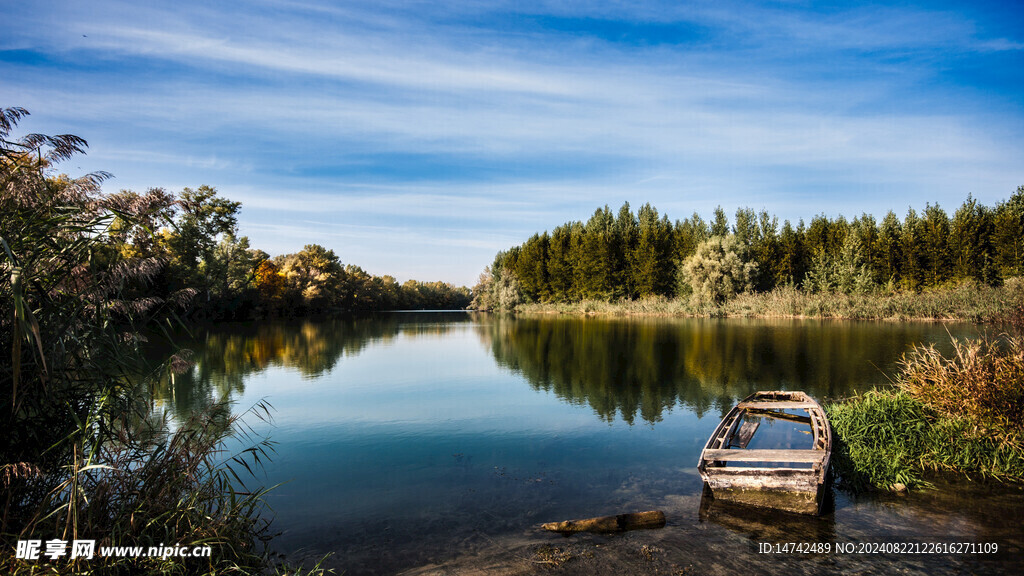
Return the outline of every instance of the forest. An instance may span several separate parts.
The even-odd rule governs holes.
[[[921,213],[911,207],[901,220],[892,210],[879,220],[866,213],[847,221],[845,217],[814,216],[809,223],[783,221],[765,211],[740,208],[731,221],[720,206],[708,222],[698,214],[674,222],[647,203],[634,213],[627,202],[614,214],[607,205],[596,210],[589,220],[569,222],[533,236],[520,245],[498,253],[474,290],[477,309],[509,309],[526,302],[552,303],[591,300],[620,301],[656,296],[719,303],[741,292],[768,292],[787,285],[807,293],[914,293],[957,285],[967,281],[993,286],[1024,273],[1024,186],[1018,187],[1008,199],[989,207],[969,196],[951,216],[937,204],[927,204]]]
[[[264,251],[250,247],[248,237],[238,236],[237,219],[242,204],[219,196],[215,188],[203,185],[195,189],[185,188],[175,196],[160,188],[151,188],[143,193],[126,190],[97,198],[112,216],[106,247],[118,258],[150,261],[160,268],[148,290],[161,298],[183,290],[193,290],[197,296],[193,313],[198,318],[239,320],[267,317],[292,317],[334,312],[416,309],[462,309],[470,302],[470,290],[439,281],[429,282],[409,280],[401,284],[393,277],[371,275],[355,264],[343,264],[334,251],[317,244],[306,245],[300,252],[271,257]]]

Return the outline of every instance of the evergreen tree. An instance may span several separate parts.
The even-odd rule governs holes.
[[[759,240],[759,233],[757,217],[754,211],[749,208],[741,208],[737,210],[733,227],[733,234],[736,238],[737,242],[749,251]]]
[[[904,220],[901,232],[901,254],[903,258],[901,264],[901,280],[903,287],[912,290],[920,290],[924,285],[927,274],[927,256],[925,252],[926,246],[924,238],[925,234],[925,229],[924,221],[919,217],[914,209],[910,208]]]
[[[681,262],[696,252],[696,247],[711,236],[710,226],[702,219],[698,213],[694,212],[692,216],[682,221],[677,221],[674,228],[675,260]]]
[[[778,233],[778,218],[770,215],[763,209],[758,216],[756,241],[751,247],[752,260],[757,263],[759,272],[757,286],[761,290],[770,290],[780,283],[785,283],[786,276],[781,258],[781,248]]]
[[[937,205],[926,204],[924,219],[924,253],[927,264],[927,272],[926,283],[931,286],[938,286],[949,279],[951,271],[951,262],[949,246],[950,230],[950,222],[947,214]]]
[[[646,203],[638,213],[638,232],[636,244],[630,255],[632,282],[638,296],[665,295],[670,292],[673,275],[672,260],[672,225],[664,218],[659,219],[658,211]]]
[[[850,233],[854,240],[854,247],[858,251],[862,264],[867,266],[873,275],[878,271],[879,232],[875,217],[864,212],[860,217],[854,218],[850,225]]]
[[[901,283],[901,273],[905,259],[903,254],[902,235],[902,225],[897,216],[890,210],[881,222],[878,239],[878,257],[876,261],[876,277],[895,286]]]
[[[553,301],[561,301],[570,300],[573,283],[573,272],[571,256],[571,248],[572,230],[574,226],[579,227],[578,222],[557,227],[552,232],[548,247],[547,269],[548,285],[550,297]]]
[[[951,225],[949,246],[955,276],[959,278],[970,278],[980,281],[993,282],[995,253],[993,244],[994,222],[992,211],[977,202],[969,194],[967,199],[955,213]]]
[[[866,293],[872,290],[875,284],[872,274],[864,259],[860,242],[854,234],[847,234],[844,242],[838,254],[833,255],[822,252],[815,257],[805,283],[806,288],[815,292],[830,292],[834,291],[846,294],[857,293]]]
[[[1024,275],[1024,186],[1019,186],[1007,201],[1002,202],[995,208],[994,225],[995,229],[994,238],[996,262],[1002,277],[1019,276]]]
[[[725,212],[719,204],[714,211],[714,216],[710,226],[710,232],[712,236],[719,236],[724,237],[729,234],[729,226],[728,219]]]
[[[615,290],[615,263],[613,255],[614,227],[614,218],[606,205],[603,209],[598,209],[585,225],[579,242],[574,248],[574,288],[580,298],[608,299],[613,297]]]
[[[516,264],[515,269],[522,293],[525,299],[533,302],[546,299],[549,295],[546,266],[549,239],[546,232],[542,235],[535,234],[523,244],[520,250]]]
[[[805,241],[808,252],[811,257],[816,257],[829,254],[831,252],[830,247],[830,233],[831,223],[827,216],[821,214],[813,217],[805,233]]]
[[[844,216],[840,215],[831,223],[828,232],[828,249],[829,253],[838,258],[842,251],[848,236],[851,232],[851,226]]]
[[[636,296],[634,253],[638,239],[638,223],[630,208],[629,203],[625,202],[620,209],[615,221],[615,231],[618,242],[618,249],[616,253],[616,258],[621,264],[621,271],[617,274],[616,283],[622,297],[631,298]]]
[[[805,234],[804,225],[802,220],[798,223],[798,227],[794,229],[790,222],[786,219],[779,237],[779,248],[781,265],[777,267],[776,285],[788,283],[798,286],[802,284],[807,270],[807,252],[804,238]]]
[[[747,208],[738,209],[732,228],[722,206],[717,206],[710,225],[697,214],[673,224],[648,203],[635,216],[626,202],[615,216],[607,206],[596,210],[586,224],[574,222],[555,228],[551,234],[536,234],[521,245],[498,255],[494,263],[492,285],[504,277],[504,288],[514,287],[515,297],[530,300],[559,301],[587,298],[614,299],[666,294],[687,295],[692,287],[681,266],[716,232],[728,233],[743,261],[758,272],[754,288],[765,291],[786,283],[808,289],[864,292],[880,284],[911,290],[940,285],[953,278],[970,278],[992,283],[1004,275],[1020,274],[1024,264],[1024,185],[1008,200],[991,209],[979,204],[970,195],[951,220],[939,205],[927,204],[921,216],[910,206],[903,222],[890,210],[880,222],[866,212],[848,222],[841,214],[834,221],[819,213],[807,227],[801,219],[795,227],[787,220],[780,230],[777,217]]]

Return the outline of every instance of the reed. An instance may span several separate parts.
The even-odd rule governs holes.
[[[949,357],[943,356],[933,345],[917,347],[902,358],[897,383],[901,389],[949,417],[965,416],[1003,435],[1012,434],[1024,425],[1024,341],[1019,337],[1007,335],[997,341],[989,337],[964,340],[952,339],[954,353]]]
[[[932,346],[920,346],[904,356],[893,388],[872,391],[846,402],[826,406],[830,419],[840,441],[835,467],[844,483],[852,489],[889,488],[901,484],[908,487],[925,485],[924,476],[927,472],[944,470],[1018,481],[1024,480],[1024,441],[1020,432],[1024,417],[1024,347],[1020,338],[1009,335],[998,342],[986,338],[964,341],[953,339],[954,354],[946,358]]]
[[[62,481],[36,508],[35,514],[19,529],[18,539],[87,539],[96,541],[97,553],[102,546],[135,547],[210,546],[213,554],[207,558],[182,558],[97,556],[89,560],[61,558],[24,561],[11,558],[0,560],[0,571],[6,574],[58,573],[63,574],[183,574],[260,573],[268,563],[264,546],[269,537],[269,521],[262,517],[264,488],[248,488],[260,463],[273,451],[269,440],[253,438],[252,429],[226,405],[216,405],[170,433],[151,428],[153,422],[124,423],[118,435],[87,456],[74,449],[71,460],[60,471]],[[224,442],[233,436],[252,443],[233,454],[224,453]],[[246,413],[250,416],[269,417],[269,406],[262,402]]]
[[[1010,278],[1002,286],[994,287],[970,281],[922,292],[877,292],[862,294],[814,293],[787,286],[760,293],[742,293],[722,303],[696,303],[687,298],[675,299],[655,296],[633,300],[584,300],[572,302],[525,303],[517,306],[516,311],[521,313],[620,316],[739,317],[855,319],[900,321],[915,320],[943,321],[955,320],[1009,324],[1024,318],[1024,281],[1018,278]]]

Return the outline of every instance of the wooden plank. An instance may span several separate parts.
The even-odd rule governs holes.
[[[821,415],[818,410],[812,410],[808,412],[812,417],[812,430],[814,434],[814,439],[813,448],[821,448],[819,441],[822,433],[821,428],[821,422],[819,422],[819,418]]]
[[[793,492],[816,493],[819,482],[817,476],[813,474],[794,475],[779,473],[783,470],[791,472],[795,469],[779,469],[776,471],[768,470],[740,475],[716,475],[709,477],[708,484],[711,489],[716,492],[723,490],[751,490],[765,492]]]
[[[707,469],[709,478],[733,479],[739,477],[755,477],[759,475],[767,475],[775,477],[786,477],[791,476],[816,482],[819,482],[817,471],[813,468],[796,468],[776,467],[772,468],[764,467],[710,467]]]
[[[816,408],[816,404],[812,402],[788,401],[752,401],[750,402],[742,402],[738,404],[738,408],[743,409],[764,409],[771,410],[794,409],[807,409]]]
[[[763,462],[806,462],[811,463],[820,462],[824,457],[826,452],[822,450],[777,450],[765,449],[757,450],[735,449],[705,450],[703,454],[704,461]]]
[[[740,421],[740,411],[734,408],[727,416],[720,426],[719,430],[721,430],[720,434],[715,438],[713,448],[723,448],[728,446],[727,442],[735,432],[737,426]]]
[[[810,416],[802,416],[768,410],[754,409],[749,409],[748,414],[795,422],[812,426],[812,420]]]
[[[760,424],[760,422],[752,421],[745,421],[738,431],[730,441],[730,445],[742,449],[746,448]]]

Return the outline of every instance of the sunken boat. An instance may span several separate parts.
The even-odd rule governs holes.
[[[828,482],[828,472],[832,448],[832,432],[824,411],[816,401],[802,391],[761,391],[750,395],[734,406],[714,431],[700,456],[698,470],[714,498],[736,503],[812,515],[820,515]],[[798,447],[772,448],[749,447],[765,421],[771,427],[780,422],[789,430],[799,432]]]

